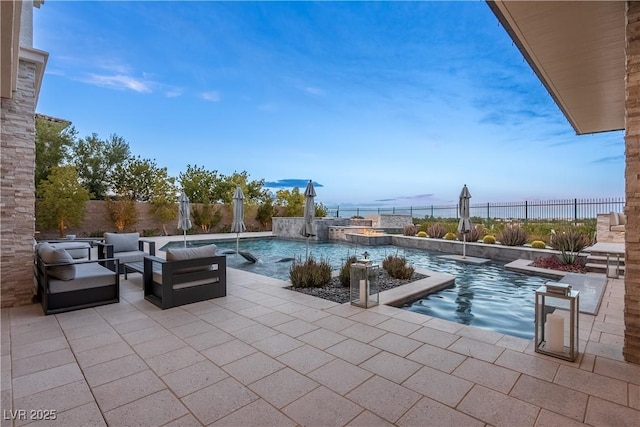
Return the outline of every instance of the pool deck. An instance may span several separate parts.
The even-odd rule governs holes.
[[[622,360],[624,283],[619,279],[609,279],[597,316],[580,314],[580,356],[574,363],[534,353],[533,342],[382,305],[366,310],[325,300],[286,289],[287,282],[233,269],[228,270],[228,296],[162,311],[143,299],[140,274],[133,273],[121,283],[121,303],[45,317],[39,305],[0,310],[2,341],[2,426],[24,426],[30,419],[11,421],[9,415],[20,409],[56,410],[56,420],[45,425],[248,426],[278,425],[352,426],[452,426],[500,425],[517,426],[632,426],[640,419],[640,366],[626,363]]]

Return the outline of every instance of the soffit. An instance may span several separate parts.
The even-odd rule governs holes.
[[[488,1],[489,6],[505,28],[578,134],[591,133],[624,129],[625,70],[625,1],[602,2],[596,1]]]

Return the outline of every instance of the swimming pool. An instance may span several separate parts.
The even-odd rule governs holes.
[[[534,336],[534,308],[535,290],[548,280],[543,277],[526,275],[504,269],[504,264],[497,262],[481,265],[461,263],[438,257],[443,253],[405,248],[389,245],[375,247],[333,242],[324,242],[309,244],[309,254],[316,259],[326,259],[336,271],[350,255],[354,255],[361,259],[365,250],[374,262],[381,262],[386,256],[398,254],[406,257],[409,264],[415,267],[451,274],[457,278],[454,285],[407,305],[403,309],[468,325],[476,326],[502,333],[529,339]],[[304,241],[285,240],[267,238],[241,240],[240,251],[247,251],[259,259],[254,265],[235,253],[227,255],[227,266],[288,281],[291,262],[281,260],[305,258],[306,245]],[[218,246],[218,252],[235,251],[236,240],[220,241],[203,240],[186,242],[192,246],[214,243]],[[162,250],[169,246],[182,247],[183,241],[177,241],[164,246]]]

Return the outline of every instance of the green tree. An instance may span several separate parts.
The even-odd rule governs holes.
[[[301,193],[299,187],[295,187],[291,190],[287,190],[281,189],[276,192],[276,205],[282,207],[284,211],[282,216],[293,217],[299,217],[303,216],[304,210],[305,198],[303,193]]]
[[[146,159],[141,159],[139,155],[138,157],[130,157],[123,162],[115,165],[113,171],[110,182],[110,187],[117,196],[124,197],[136,201],[150,201],[153,195],[154,186],[156,182],[156,178],[162,174],[167,175],[166,168],[159,168],[154,160]]]
[[[176,219],[178,214],[177,195],[178,191],[175,182],[175,178],[168,176],[166,168],[158,169],[158,175],[155,177],[151,199],[151,212],[161,223],[164,234],[168,235],[166,223]]]
[[[115,167],[131,157],[129,145],[123,138],[113,134],[106,140],[99,139],[95,133],[90,136],[79,140],[73,145],[71,158],[73,164],[76,166],[81,183],[90,191],[91,195],[94,199],[104,199],[112,190],[110,186]]]
[[[36,114],[35,127],[35,172],[34,176],[36,189],[37,190],[42,180],[47,178],[52,168],[58,166],[62,166],[69,156],[69,150],[73,146],[77,132],[70,122],[66,121],[55,121]]]
[[[264,229],[267,229],[274,215],[274,208],[271,197],[266,197],[258,206],[256,215],[255,219],[261,224]]]
[[[178,179],[181,187],[189,199],[191,203],[210,203],[215,201],[214,190],[219,180],[217,171],[209,171],[202,167],[187,165],[187,169],[184,173],[180,172]]]
[[[42,181],[37,193],[41,200],[38,205],[37,220],[40,227],[47,228],[58,227],[59,237],[63,237],[65,229],[69,226],[77,226],[81,224],[84,218],[86,202],[89,200],[89,192],[79,183],[76,169],[71,166],[65,166],[59,167],[52,167],[49,175],[46,179]]]
[[[135,224],[138,219],[138,213],[134,199],[124,198],[107,197],[105,200],[106,206],[106,215],[109,220],[113,222],[117,230],[121,232]]]
[[[250,180],[247,172],[245,171],[239,173],[235,171],[229,176],[221,175],[215,183],[213,193],[212,202],[218,202],[226,204],[232,203],[233,195],[237,187],[240,186],[245,197],[245,203],[252,204],[256,204],[263,200],[265,189],[263,189],[264,183],[264,179],[258,180]]]
[[[192,214],[194,221],[195,225],[199,227],[203,233],[208,233],[220,223],[222,217],[221,214],[217,208],[208,203],[204,203],[199,206],[193,206],[192,210]]]

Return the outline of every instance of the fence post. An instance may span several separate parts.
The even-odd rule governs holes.
[[[431,218],[435,217],[434,216],[434,208],[432,204],[431,206]]]
[[[577,225],[577,219],[578,213],[577,202],[577,198],[575,198],[574,201],[574,225],[578,226]]]
[[[528,224],[528,201],[525,201],[525,225]]]
[[[487,223],[490,223],[490,204],[491,203],[487,202]]]
[[[359,208],[357,208],[356,211],[356,216],[360,217],[358,216],[360,216],[359,213]]]
[[[340,217],[339,216],[339,206],[337,206],[336,213],[336,218]]]

